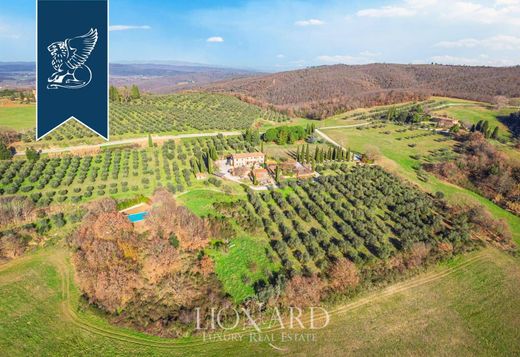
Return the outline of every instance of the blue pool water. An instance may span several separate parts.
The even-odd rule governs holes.
[[[138,212],[140,213],[131,214],[127,216],[129,220],[133,223],[135,223],[144,220],[146,215],[149,213],[147,212]]]

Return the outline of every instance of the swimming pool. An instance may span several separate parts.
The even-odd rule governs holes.
[[[145,219],[145,216],[149,213],[147,212],[138,212],[140,213],[131,214],[127,216],[129,220],[133,223],[139,222]]]

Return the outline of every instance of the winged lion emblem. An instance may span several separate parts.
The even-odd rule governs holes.
[[[68,89],[79,89],[87,86],[92,81],[92,70],[85,64],[96,45],[98,38],[98,34],[97,29],[91,28],[88,33],[80,36],[52,43],[47,48],[52,57],[52,66],[55,71],[48,79],[47,89],[57,89],[61,88]]]

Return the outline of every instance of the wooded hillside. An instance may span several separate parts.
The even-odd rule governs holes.
[[[322,118],[341,111],[362,107],[395,103],[404,101],[424,99],[427,95],[439,95],[492,102],[497,96],[520,97],[520,66],[512,67],[484,67],[429,65],[370,64],[353,66],[344,65],[323,66],[215,83],[202,88],[209,91],[231,93],[256,104],[274,106],[289,113],[312,118]]]

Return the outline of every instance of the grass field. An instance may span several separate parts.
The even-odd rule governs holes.
[[[215,271],[225,290],[237,302],[241,302],[246,298],[254,295],[253,284],[260,279],[266,278],[266,271],[278,271],[279,265],[268,260],[265,251],[270,248],[265,237],[255,237],[241,236],[233,239],[227,244],[220,248],[209,248],[208,253],[213,259],[215,263]],[[196,214],[201,217],[216,213],[213,204],[217,202],[231,202],[241,198],[245,198],[245,193],[241,187],[237,185],[229,186],[228,193],[222,192],[214,188],[206,188],[196,189],[177,196],[178,200]]]
[[[373,146],[377,147],[383,156],[377,162],[393,173],[419,185],[422,189],[433,193],[439,191],[443,192],[449,200],[460,202],[464,200],[478,203],[486,207],[495,217],[506,219],[509,224],[516,242],[520,245],[520,218],[499,207],[487,199],[466,189],[442,181],[427,173],[428,179],[427,183],[418,178],[416,168],[421,161],[413,159],[411,155],[421,155],[421,159],[430,154],[435,150],[452,147],[455,143],[451,140],[439,142],[435,140],[443,137],[439,135],[435,135],[410,139],[403,139],[407,136],[418,135],[425,130],[408,131],[404,133],[396,133],[398,126],[388,125],[383,129],[369,129],[359,130],[350,128],[340,129],[324,130],[324,133],[344,147],[349,147],[353,150],[364,152],[368,147]],[[416,147],[409,147],[411,143],[415,143]],[[390,131],[390,134],[385,134],[384,131]]]
[[[180,194],[176,197],[182,204],[189,208],[192,212],[201,217],[203,217],[215,212],[213,207],[213,203],[218,202],[229,202],[237,199],[240,197],[245,195],[241,187],[234,185],[227,184],[228,189],[228,193],[224,193],[223,189],[211,188],[203,188],[193,189],[184,193]]]
[[[209,253],[215,261],[215,271],[219,279],[223,285],[224,291],[230,295],[235,302],[241,302],[248,297],[254,296],[254,290],[251,284],[259,280],[267,278],[265,274],[266,270],[273,271],[278,271],[279,265],[269,261],[266,256],[265,250],[270,249],[268,245],[267,240],[256,237],[250,237],[244,236],[233,239],[226,250],[213,251]]]
[[[499,136],[505,137],[507,138],[511,136],[509,129],[499,120],[499,117],[504,116],[508,116],[515,110],[511,108],[508,108],[500,110],[496,110],[483,106],[476,105],[474,106],[454,106],[433,112],[438,115],[444,115],[458,120],[464,123],[477,124],[479,120],[489,121],[490,128],[499,127]]]
[[[5,106],[0,105],[0,127],[5,127],[16,130],[22,130],[34,128],[36,120],[36,110],[34,105],[27,105]]]
[[[290,342],[276,344],[292,355],[303,355],[311,350],[314,355],[365,355],[382,354],[405,355],[514,355],[520,353],[520,318],[516,312],[520,310],[520,261],[496,250],[488,250],[460,258],[404,282],[359,297],[331,309],[331,324],[326,328],[316,332],[316,342]],[[184,356],[195,356],[203,354],[207,356],[280,355],[265,342],[250,342],[247,334],[241,341],[205,342],[200,337],[188,337],[177,340],[164,339],[109,325],[103,316],[79,303],[79,293],[73,283],[72,272],[64,249],[54,247],[12,262],[0,267],[0,349],[3,354],[11,356],[105,356],[109,355]],[[275,338],[281,331],[273,331]]]

